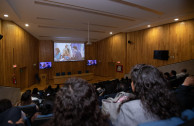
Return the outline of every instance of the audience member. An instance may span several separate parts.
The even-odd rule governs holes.
[[[20,109],[16,107],[12,107],[12,104],[10,100],[6,99],[2,99],[1,101],[0,99],[0,126],[14,126],[16,124],[19,126],[19,125],[23,125],[24,123],[23,118],[21,118],[25,116],[21,114],[23,113],[22,112],[21,109]]]
[[[17,106],[21,106],[33,104],[31,97],[31,94],[30,94],[26,92],[24,92],[21,97],[21,99],[20,103],[17,104]]]
[[[18,106],[23,106],[27,105],[36,104],[32,102],[31,94],[27,93],[29,92],[24,92],[21,97],[21,101],[15,105]],[[37,111],[39,109],[37,105],[36,106]]]
[[[187,77],[183,83],[183,84],[178,87],[175,92],[176,96],[177,99],[179,103],[182,107],[184,109],[192,109],[194,106],[194,76],[189,76],[191,77]]]
[[[39,94],[37,93],[39,92],[38,88],[34,88],[32,92],[32,97],[34,97],[39,98]]]
[[[167,80],[170,80],[170,73],[169,72],[165,72],[164,74],[164,78]]]
[[[77,78],[71,78],[66,81],[65,86],[60,89],[57,94],[56,97],[54,112],[54,118],[46,125],[59,126],[104,126],[108,126],[108,122],[106,117],[102,115],[102,114],[98,105],[97,97],[95,91],[95,90],[92,85],[88,84],[87,81]]]
[[[59,83],[55,89],[55,92],[58,92],[60,88],[60,87]]]
[[[189,74],[187,74],[187,69],[182,69],[181,72],[182,73],[176,74],[177,78],[183,77]]]
[[[141,65],[137,65],[132,69],[131,74],[132,83],[131,84],[133,92],[136,94],[137,99],[124,103],[121,107],[120,112],[117,119],[115,123],[115,126],[136,126],[139,124],[151,121],[154,121],[162,119],[166,119],[175,116],[180,116],[180,109],[178,105],[176,103],[172,93],[167,87],[167,83],[162,74],[158,69],[150,65],[139,64]]]
[[[170,79],[177,79],[176,74],[177,72],[175,70],[171,70],[170,77]]]
[[[54,95],[55,93],[54,89],[50,86],[52,85],[49,85],[47,89],[45,91],[45,96]]]

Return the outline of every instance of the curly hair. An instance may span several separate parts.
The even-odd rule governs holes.
[[[61,88],[58,92],[56,96],[54,111],[54,117],[52,121],[51,120],[51,125],[55,126],[104,126],[108,126],[107,116],[102,115],[97,100],[97,98],[94,87],[92,85],[88,84],[85,80],[78,78],[71,78],[66,81],[65,86]]]
[[[180,112],[181,112],[180,108],[176,102],[174,94],[168,89],[166,80],[164,78],[161,72],[156,68],[154,66],[142,64],[137,64],[131,71],[131,78],[134,85],[135,90],[134,92],[136,95],[141,101],[143,105],[143,106],[148,113],[152,113],[156,115],[162,119],[166,119],[175,116],[180,116]]]

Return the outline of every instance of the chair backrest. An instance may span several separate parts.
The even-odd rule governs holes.
[[[83,72],[79,71],[78,70],[78,74],[81,74]]]
[[[27,117],[31,118],[36,112],[36,104],[30,104],[32,105],[19,106],[17,107],[21,108],[21,110],[25,113]]]
[[[65,72],[61,72],[61,75],[64,76],[65,74]]]
[[[68,75],[71,75],[71,72],[68,72]]]
[[[37,116],[37,117],[34,121],[34,123],[33,121],[31,126],[40,126],[50,120],[53,116],[53,114],[49,114],[47,115],[41,115]]]
[[[56,76],[60,76],[60,73],[56,73]]]

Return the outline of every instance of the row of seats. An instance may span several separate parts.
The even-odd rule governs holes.
[[[59,72],[55,74],[57,75],[55,76],[63,76],[67,74],[64,72],[59,73],[61,72]],[[83,71],[78,71],[78,74],[81,74],[82,72]],[[71,75],[71,72],[68,72],[67,75]],[[87,70],[84,72],[89,73],[89,71]]]

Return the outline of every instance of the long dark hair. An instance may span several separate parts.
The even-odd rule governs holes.
[[[96,95],[95,90],[92,85],[88,84],[85,80],[77,78],[71,78],[66,81],[65,86],[60,89],[57,94],[56,97],[54,112],[54,117],[52,121],[51,120],[51,125],[55,126],[104,126],[108,126],[107,117],[103,116],[101,112],[98,104]]]
[[[178,105],[176,104],[175,97],[172,92],[168,89],[166,80],[164,78],[161,72],[156,68],[150,65],[141,64],[137,64],[131,71],[131,78],[135,88],[135,90],[134,92],[141,101],[145,109],[148,113],[152,113],[163,119],[169,118],[175,116],[180,116],[180,109]]]

